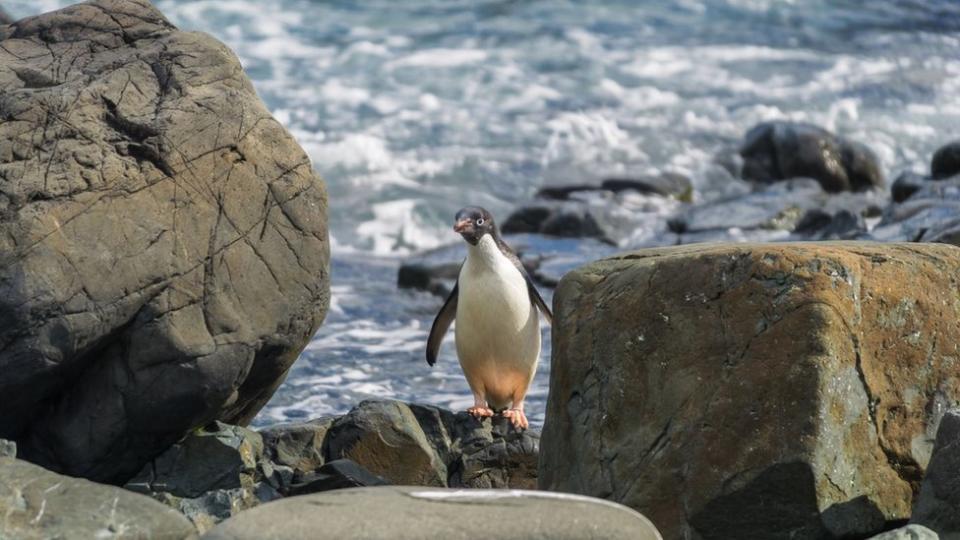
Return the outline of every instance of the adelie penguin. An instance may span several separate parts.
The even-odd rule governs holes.
[[[461,267],[456,284],[434,321],[428,338],[426,356],[429,366],[435,364],[443,336],[456,318],[455,339],[459,361],[475,400],[468,412],[478,418],[493,416],[495,411],[501,411],[517,429],[527,429],[528,421],[524,412],[524,399],[537,367],[541,346],[538,310],[552,324],[552,315],[517,256],[503,240],[490,212],[480,207],[465,207],[456,214],[454,229],[468,244],[467,256]]]

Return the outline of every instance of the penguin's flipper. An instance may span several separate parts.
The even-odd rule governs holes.
[[[435,364],[443,338],[455,318],[458,301],[458,282],[452,290],[434,321],[427,341],[426,356],[427,363],[431,366]]]
[[[548,323],[552,326],[552,312],[536,288],[529,274],[522,270],[522,273],[526,282],[531,302],[537,306],[544,315]]]

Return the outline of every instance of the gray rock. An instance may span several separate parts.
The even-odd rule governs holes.
[[[862,216],[845,209],[832,213],[815,208],[809,210],[802,216],[792,232],[809,240],[843,240],[857,238],[866,232],[866,225]]]
[[[15,458],[17,453],[17,448],[15,442],[3,439],[0,439],[0,458],[7,457],[11,458]]]
[[[387,481],[380,477],[373,474],[350,459],[338,459],[326,463],[315,472],[307,474],[290,486],[286,494],[291,496],[308,494],[347,488],[388,485]]]
[[[164,492],[178,497],[195,498],[211,491],[252,486],[254,482],[260,479],[257,468],[263,457],[263,441],[260,434],[250,429],[218,422],[194,432],[146,465],[140,473],[127,484],[127,488],[146,493]]]
[[[940,148],[934,153],[931,163],[931,175],[933,179],[938,180],[951,177],[960,174],[960,140],[949,143]]]
[[[940,422],[933,450],[919,494],[915,502],[910,524],[923,525],[941,535],[952,537],[960,537],[960,410],[954,409],[946,412]]]
[[[179,513],[148,497],[115,487],[98,484],[82,479],[60,475],[24,461],[0,457],[0,523],[0,538],[20,539],[61,538],[65,539],[97,538],[181,540],[196,537],[196,531],[189,521]]]
[[[275,464],[288,467],[298,474],[303,474],[315,471],[324,465],[323,445],[327,432],[334,421],[335,417],[326,417],[299,423],[279,425],[264,428],[259,431],[262,438],[267,457]]]
[[[585,192],[604,191],[615,193],[626,191],[634,191],[639,193],[673,197],[689,202],[692,196],[693,184],[689,178],[681,174],[668,172],[654,175],[640,175],[629,177],[610,178],[602,180],[599,184],[577,184],[543,187],[536,194],[536,199],[569,200],[572,195]],[[533,231],[518,231],[522,232],[535,232]]]
[[[878,194],[874,192],[828,194],[813,179],[795,179],[776,183],[745,195],[738,195],[687,208],[667,222],[673,232],[680,234],[682,243],[704,241],[698,233],[727,231],[733,229],[751,231],[792,231],[797,239],[811,240],[853,237],[866,229],[862,217],[878,204]]]
[[[502,226],[502,231],[507,234],[528,233],[537,233],[564,238],[586,238],[609,239],[609,234],[600,224],[591,209],[581,204],[566,202],[552,202],[544,201],[521,207],[512,213],[504,222]]]
[[[325,456],[329,461],[344,458],[350,459],[394,484],[445,486],[447,475],[446,466],[424,433],[412,411],[405,403],[394,401],[364,401],[344,416],[336,420],[330,428],[325,441]]]
[[[883,241],[903,240],[919,242],[938,242],[960,245],[960,176],[937,181],[926,182],[902,203],[890,205],[885,211],[882,219],[870,233],[870,237]]]
[[[537,468],[539,452],[539,434],[530,430],[518,431],[503,417],[496,417],[479,421],[465,412],[457,413],[431,406],[412,404],[411,409],[428,439],[437,450],[446,465],[448,474],[446,485],[450,487],[535,489],[537,481]]]
[[[940,536],[935,532],[927,528],[920,525],[911,524],[906,526],[882,533],[872,537],[868,540],[939,540]]]
[[[640,514],[625,507],[600,500],[581,496],[510,490],[458,490],[405,487],[376,487],[344,490],[290,498],[245,512],[223,523],[203,537],[207,540],[275,540],[314,539],[419,540],[427,538],[470,540],[476,539],[527,540],[548,538],[554,540],[628,539],[635,540],[660,540],[661,536],[653,525]]]
[[[0,25],[10,24],[14,22],[14,19],[0,6]]]
[[[329,297],[326,189],[301,148],[263,106],[233,53],[207,34],[177,31],[147,0],[97,0],[0,27],[0,176],[0,342],[5,346],[0,361],[0,437],[16,440],[22,457],[61,472],[121,484],[186,433],[216,419],[244,425],[267,401],[324,317]]]
[[[745,179],[766,183],[801,177],[815,178],[825,191],[833,193],[844,191],[861,191],[883,186],[884,180],[877,157],[863,144],[840,137],[814,125],[789,122],[765,122],[755,126],[749,130],[740,149],[740,154],[744,160],[742,174]]]

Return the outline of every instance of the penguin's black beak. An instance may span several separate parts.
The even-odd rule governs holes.
[[[473,223],[471,219],[461,219],[456,222],[453,228],[455,232],[462,234],[471,232]]]

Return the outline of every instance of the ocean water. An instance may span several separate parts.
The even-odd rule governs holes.
[[[255,423],[260,425],[345,411],[366,397],[389,397],[461,408],[472,403],[449,340],[433,370],[422,360],[429,325],[443,300],[429,294],[396,289],[397,267],[404,256],[458,240],[450,229],[455,211],[466,204],[485,206],[502,218],[542,186],[659,171],[675,171],[692,177],[699,202],[711,198],[708,181],[716,153],[736,143],[757,122],[776,119],[809,121],[866,143],[877,154],[889,179],[904,170],[926,171],[933,149],[960,136],[960,5],[956,0],[677,0],[673,2],[464,1],[156,0],[155,4],[180,28],[211,33],[235,50],[265,103],[304,147],[329,186],[334,299],[327,320]],[[668,202],[641,199],[636,208],[648,218],[624,248],[655,244],[658,228],[677,208]],[[534,423],[542,424],[549,366],[549,329],[544,327],[545,352],[527,404]],[[68,5],[65,0],[0,0],[14,16],[25,16]]]

